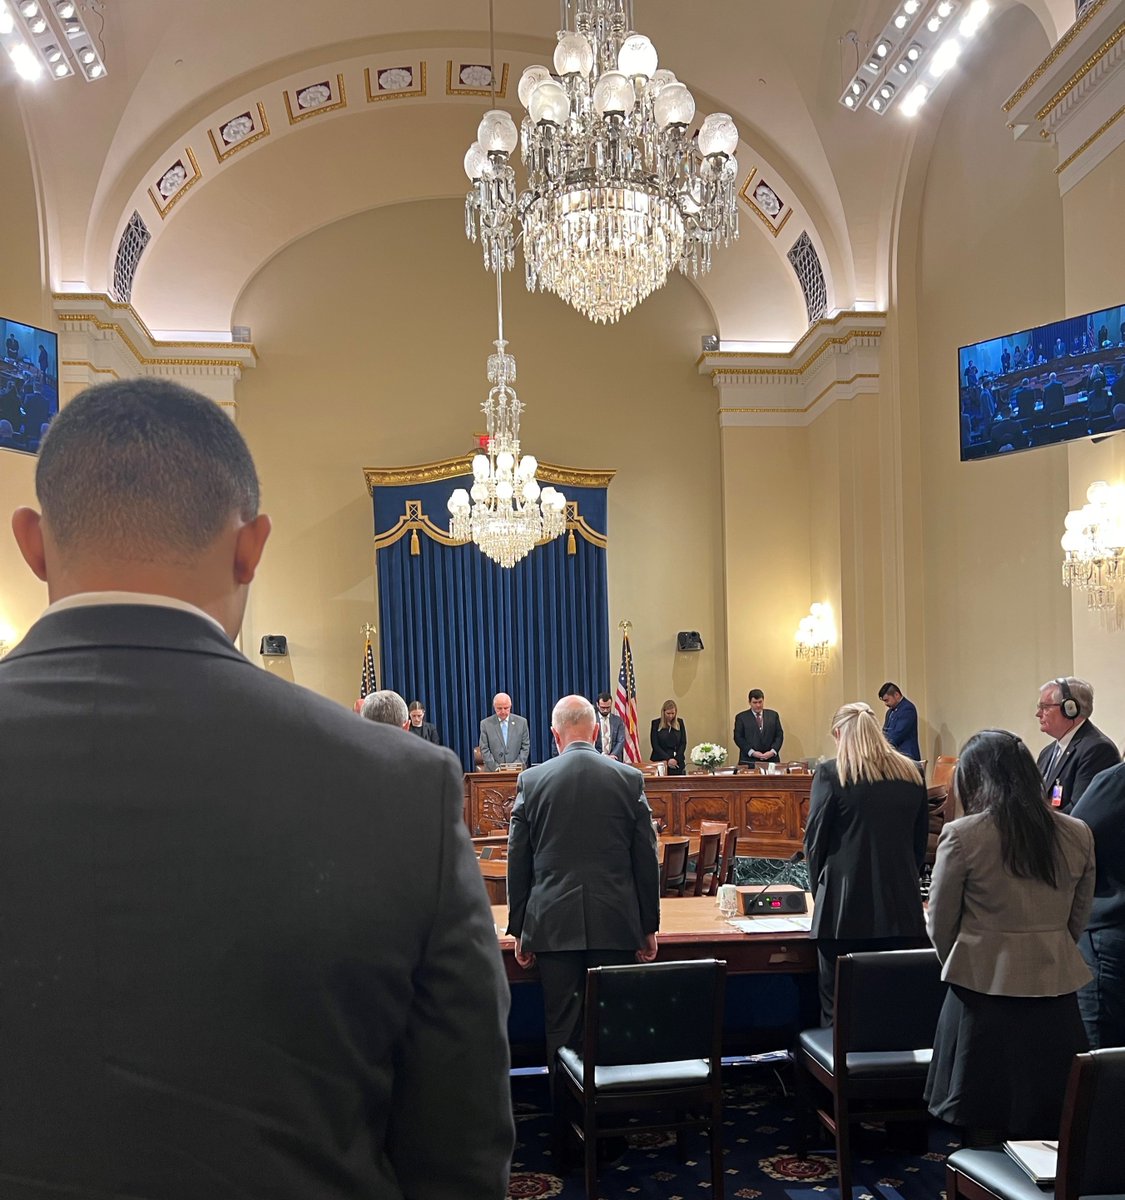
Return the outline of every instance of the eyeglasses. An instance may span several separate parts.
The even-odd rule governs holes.
[[[1035,709],[1036,715],[1044,712],[1051,707],[1058,708],[1062,707],[1062,703],[1039,703]]]

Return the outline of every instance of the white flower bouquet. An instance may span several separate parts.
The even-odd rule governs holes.
[[[725,747],[711,743],[705,742],[696,746],[691,750],[690,757],[692,763],[707,770],[712,771],[723,764],[727,757],[727,751]]]

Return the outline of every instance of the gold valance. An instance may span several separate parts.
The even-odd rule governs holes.
[[[419,532],[442,545],[453,546],[466,544],[449,536],[448,532],[432,522],[423,511],[422,500],[406,500],[404,513],[388,530],[374,538],[373,544],[376,551],[390,546],[408,534],[411,538],[410,548],[411,556],[420,554]],[[604,549],[608,543],[606,535],[596,532],[580,515],[578,501],[568,500],[566,506],[567,550],[570,555],[576,554],[576,534],[594,546]],[[550,482],[559,482],[551,478]]]

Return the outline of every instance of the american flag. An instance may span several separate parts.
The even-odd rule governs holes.
[[[615,711],[623,721],[626,733],[624,751],[625,761],[638,763],[642,761],[639,744],[635,678],[632,655],[627,632],[623,637],[621,664],[614,706]]]
[[[366,640],[359,695],[360,700],[378,689],[370,635]]]

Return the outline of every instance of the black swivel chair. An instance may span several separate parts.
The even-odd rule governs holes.
[[[835,1136],[840,1196],[851,1197],[852,1177],[850,1126],[860,1120],[920,1122],[929,1119],[923,1096],[937,1022],[946,991],[938,958],[932,949],[846,954],[837,959],[834,1027],[803,1030],[798,1039],[796,1082],[803,1102],[798,1134],[799,1157],[806,1156],[805,1114],[812,1108],[825,1128]],[[811,1103],[810,1077],[829,1091],[830,1106]]]
[[[597,1142],[600,1138],[650,1130],[674,1129],[682,1156],[682,1134],[691,1127],[709,1131],[712,1193],[715,1200],[723,1200],[721,1053],[726,964],[716,959],[596,968],[588,970],[582,1052],[566,1047],[559,1050],[556,1082],[581,1116],[571,1124],[584,1145],[585,1185],[588,1200],[595,1200],[597,1189]],[[641,1112],[650,1116],[636,1124],[628,1118]]]
[[[1076,1056],[1069,1079],[1058,1139],[1057,1175],[1053,1195],[1056,1200],[1077,1200],[1081,1197],[1119,1198],[1125,1195],[1125,1139],[1121,1137],[1122,1116],[1125,1112],[1125,1047],[1095,1051]],[[947,1159],[947,1200],[1043,1200],[1053,1194],[1037,1186],[1001,1147],[958,1150]]]

